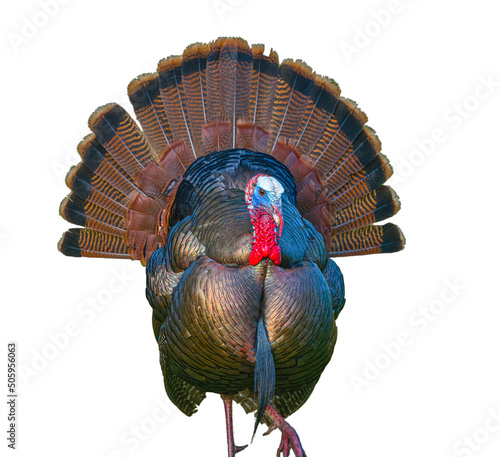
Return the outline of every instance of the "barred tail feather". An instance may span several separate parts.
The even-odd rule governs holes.
[[[271,123],[272,127],[271,137],[268,147],[269,151],[273,150],[278,140],[286,141],[295,139],[298,131],[312,92],[314,77],[311,68],[301,61],[296,61],[286,60],[279,66],[279,77],[275,94]]]
[[[128,87],[128,95],[136,115],[149,142],[158,156],[173,142],[173,136],[163,104],[159,87],[159,77],[157,73],[150,74],[143,74],[132,80]]]
[[[103,233],[88,229],[77,229],[70,229],[64,233],[58,245],[59,250],[64,254],[68,256],[79,257],[99,257],[125,259],[132,259],[128,247],[124,242],[123,238]]]
[[[202,136],[202,128],[208,122],[207,113],[207,93],[206,72],[207,59],[210,46],[206,44],[197,43],[190,46],[184,51],[181,66],[181,74],[183,86],[186,98],[187,109],[194,148],[198,155],[205,155]]]
[[[391,223],[383,225],[371,225],[334,236],[331,239],[331,249],[330,256],[334,257],[338,257],[379,253],[387,253],[396,252],[404,248],[405,239],[399,227]]]
[[[236,130],[237,122],[245,119],[247,113],[251,88],[251,81],[253,58],[251,50],[246,42],[240,39],[228,39],[224,44],[221,50],[219,67],[220,81],[221,120],[231,123],[230,136],[230,148],[236,148]]]
[[[250,122],[264,129],[269,130],[272,111],[279,71],[279,61],[277,53],[271,49],[269,56],[264,55],[264,45],[252,45],[253,65],[251,80],[251,90],[249,106],[249,111],[247,117]],[[264,150],[259,150],[259,152],[264,152]]]
[[[182,140],[186,142],[187,147],[194,160],[198,157],[194,148],[193,138],[190,130],[186,99],[182,78],[181,66],[182,56],[176,56],[161,60],[158,64],[159,84],[161,97],[167,118],[175,140],[178,141]],[[183,163],[187,167],[190,163]]]
[[[314,83],[305,113],[302,119],[301,125],[295,146],[302,155],[309,156],[313,149],[320,139],[322,134],[336,107],[339,100],[340,90],[338,86],[333,80],[315,75]]]

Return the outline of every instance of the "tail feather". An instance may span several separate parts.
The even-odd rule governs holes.
[[[131,259],[129,248],[125,243],[123,238],[88,229],[73,228],[65,232],[59,242],[58,247],[61,252],[67,256],[80,257],[103,257],[108,258]]]
[[[207,58],[206,74],[207,82],[207,98],[208,124],[220,122],[222,110],[220,96],[221,90],[220,71],[219,73],[220,57],[221,51],[225,41],[222,37],[212,43]]]
[[[311,69],[307,65],[300,61],[294,61],[287,59],[279,66],[279,77],[275,94],[273,108],[271,125],[272,131],[270,141],[268,146],[268,150],[274,149],[278,140],[288,141],[289,140],[295,141],[296,136],[299,129],[313,88],[314,76]]]
[[[183,141],[179,141],[174,143],[166,149],[160,158],[160,163],[164,169],[169,171],[174,177],[181,177],[191,162],[192,158],[185,142]]]
[[[295,146],[300,153],[306,156],[310,155],[314,147],[320,139],[322,134],[336,107],[340,96],[340,88],[333,80],[321,77],[316,75],[309,102],[303,117],[297,141]]]
[[[264,45],[253,45],[252,48],[253,57],[252,82],[250,98],[248,118],[250,122],[264,129],[269,130],[275,93],[278,80],[279,70],[279,61],[277,53],[271,49],[268,57],[264,55]],[[258,151],[263,153],[265,149],[261,150]]]
[[[189,120],[182,78],[181,67],[182,58],[180,55],[161,60],[158,64],[159,84],[161,96],[168,121],[175,141],[184,140],[193,158],[193,160],[197,158],[189,125]],[[183,165],[188,166],[188,162]]]
[[[142,74],[130,82],[128,89],[128,95],[136,115],[149,142],[158,156],[172,143],[172,134],[165,111],[161,97],[159,86],[159,77],[157,73]]]
[[[239,122],[237,126],[236,146],[239,148],[249,149],[255,151],[264,152],[268,144],[270,135],[265,129],[252,123]]]
[[[207,113],[207,96],[206,69],[208,53],[210,49],[210,45],[199,43],[195,43],[184,50],[181,66],[181,73],[183,86],[185,94],[190,127],[194,148],[198,155],[204,155],[204,151],[202,135],[202,128],[208,122]]]
[[[232,148],[231,147],[232,141],[231,142],[232,127],[230,122],[219,122],[215,123],[204,125],[202,132],[204,147],[207,154],[213,152]]]
[[[338,257],[379,253],[387,253],[399,251],[404,248],[405,240],[400,228],[390,222],[384,225],[371,225],[337,235],[331,237],[331,250],[330,255],[333,257]]]
[[[246,41],[239,39],[227,39],[221,50],[219,63],[220,83],[221,120],[231,123],[230,136],[230,148],[236,148],[236,127],[238,121],[244,121],[248,112],[249,100],[251,89],[251,79],[253,62],[253,58],[251,50]]]

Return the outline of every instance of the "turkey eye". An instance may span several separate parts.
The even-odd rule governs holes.
[[[260,196],[264,196],[266,195],[266,191],[264,189],[260,188],[259,187],[259,191],[258,191]]]

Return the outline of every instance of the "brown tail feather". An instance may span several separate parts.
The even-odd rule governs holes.
[[[129,248],[125,243],[123,238],[88,229],[73,228],[65,232],[59,242],[58,247],[61,252],[66,255],[76,257],[98,257],[127,259],[132,259]]]
[[[194,148],[198,156],[204,155],[204,151],[202,135],[202,128],[207,122],[207,95],[206,70],[207,58],[210,47],[208,44],[196,43],[186,48],[183,54],[181,66],[181,74],[184,91],[186,98],[187,110],[189,118],[190,129],[192,136]]]
[[[251,79],[253,62],[253,58],[251,50],[246,41],[239,39],[227,39],[221,49],[219,66],[220,80],[221,121],[229,121],[232,127],[230,130],[230,140],[231,148],[235,148],[236,144],[236,127],[238,121],[245,121],[248,112],[249,100],[251,89]]]
[[[225,38],[220,38],[210,44],[210,50],[207,57],[206,78],[207,76],[207,113],[208,123],[216,123],[220,121],[222,112],[220,96],[221,87],[219,67],[220,63],[220,53],[225,42]]]
[[[271,126],[272,130],[268,150],[274,149],[278,140],[295,142],[296,136],[301,124],[312,90],[315,76],[307,65],[300,61],[294,61],[287,59],[279,66],[279,77],[274,99]]]
[[[296,147],[299,152],[308,157],[320,139],[329,120],[338,102],[340,94],[340,88],[333,80],[321,77],[316,75],[309,102],[303,117],[296,143]]]
[[[331,248],[329,255],[333,257],[338,257],[358,255],[395,252],[403,249],[405,242],[404,236],[398,226],[391,223],[383,225],[371,225],[331,237]]]
[[[187,168],[184,164],[190,163],[190,153],[184,141],[179,141],[174,143],[163,152],[162,156],[160,156],[160,163],[164,169],[169,171],[173,175],[180,179]]]
[[[331,171],[326,176],[325,183],[329,190],[333,192],[341,187],[345,183],[350,180],[350,176],[360,171],[376,158],[380,150],[380,144],[374,141],[375,135],[365,128],[332,167]]]
[[[159,78],[156,72],[151,74],[143,74],[132,80],[128,87],[128,94],[136,115],[148,140],[158,156],[172,143],[172,134],[165,111],[161,97],[159,87]]]
[[[188,149],[194,160],[197,158],[189,125],[189,119],[187,110],[186,97],[184,91],[181,70],[182,57],[176,56],[161,60],[158,64],[159,84],[161,96],[168,121],[174,137],[175,141],[185,140]],[[189,163],[183,163],[187,167]]]
[[[231,123],[227,122],[218,122],[205,125],[203,128],[202,132],[204,147],[207,154],[213,152],[228,149],[230,149],[232,144],[231,138],[232,128]]]
[[[265,129],[255,124],[240,122],[237,127],[236,147],[260,152],[264,152],[268,143],[270,135]]]
[[[263,129],[270,130],[270,124],[273,104],[279,73],[279,61],[277,53],[271,49],[268,57],[264,55],[264,45],[252,45],[253,60],[252,83],[250,98],[248,116],[249,121],[259,126]],[[259,152],[264,152],[264,150],[259,150]]]

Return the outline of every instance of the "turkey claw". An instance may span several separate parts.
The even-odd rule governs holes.
[[[235,445],[235,454],[239,452],[244,450],[248,445],[245,445],[241,446]]]
[[[279,457],[282,452],[284,457],[289,457],[289,452],[291,448],[293,450],[296,457],[307,457],[307,456],[302,446],[298,435],[294,429],[290,425],[286,424],[282,429],[282,436],[281,440],[280,445],[277,452],[277,457]]]
[[[277,425],[273,423],[271,426],[270,425],[267,431],[263,433],[263,436],[267,436],[268,435],[276,429],[278,428]]]

